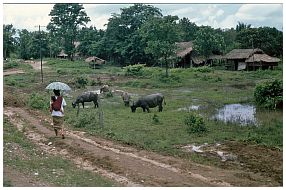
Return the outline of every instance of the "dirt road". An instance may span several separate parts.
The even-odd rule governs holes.
[[[17,107],[4,107],[4,113],[9,119],[19,130],[23,130],[23,122],[28,124],[23,132],[32,142],[36,144],[44,151],[50,154],[60,155],[64,158],[72,161],[80,168],[98,173],[111,179],[116,181],[123,186],[215,186],[280,186],[271,180],[256,173],[238,170],[227,170],[214,167],[200,165],[189,161],[172,157],[159,155],[159,154],[138,149],[93,136],[89,136],[83,132],[68,130],[66,139],[54,138],[54,133],[50,125],[52,120],[39,112]],[[54,144],[51,146],[47,145],[50,141]]]

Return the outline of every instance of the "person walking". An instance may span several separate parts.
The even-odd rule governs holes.
[[[53,126],[56,136],[58,136],[58,130],[63,140],[65,137],[63,124],[64,120],[64,107],[67,105],[64,98],[60,95],[60,90],[55,90],[54,88],[53,93],[54,91],[54,96],[51,97],[50,104],[50,111],[53,121]]]

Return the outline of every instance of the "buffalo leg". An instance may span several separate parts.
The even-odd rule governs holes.
[[[84,102],[82,102],[82,105],[84,109]]]
[[[163,105],[159,106],[159,112],[162,112],[163,108],[162,106]]]
[[[80,105],[78,103],[77,115],[78,117]]]
[[[98,102],[97,101],[93,101],[94,103],[95,108],[98,107]]]

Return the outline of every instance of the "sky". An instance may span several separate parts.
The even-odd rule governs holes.
[[[271,27],[275,27],[279,30],[283,31],[283,5],[278,3],[274,4],[257,4],[259,3],[251,4],[221,4],[223,3],[215,4],[216,3],[208,4],[177,4],[173,3],[151,4],[155,7],[161,9],[163,15],[176,15],[180,18],[187,17],[191,22],[195,22],[198,26],[207,25],[216,28],[235,28],[238,22],[249,24],[254,27],[266,26]],[[54,4],[3,4],[3,24],[12,24],[17,29],[26,29],[30,31],[38,30],[37,25],[46,26],[49,22],[51,17],[48,16]],[[121,13],[120,8],[132,6],[132,4],[113,4],[111,3],[107,4],[82,4],[91,20],[86,26],[94,26],[98,29],[107,29],[104,25],[108,23],[108,18],[110,18],[112,13]]]

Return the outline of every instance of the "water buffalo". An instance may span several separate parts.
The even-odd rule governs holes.
[[[162,103],[164,99],[164,104],[166,104],[164,98],[164,96],[160,93],[156,93],[158,94],[154,94],[148,95],[144,97],[139,98],[135,103],[133,101],[133,105],[131,107],[131,111],[134,112],[135,112],[137,107],[141,107],[143,110],[144,113],[146,109],[149,113],[150,112],[149,108],[153,108],[157,106],[159,106],[159,112],[161,112],[163,110]]]
[[[129,104],[131,97],[129,93],[125,92],[124,91],[121,95],[123,101],[126,107],[130,106],[129,105]]]
[[[74,102],[72,104],[73,108],[77,107],[76,106],[77,104],[79,109],[79,103],[82,103],[83,109],[84,107],[84,102],[92,102],[93,100],[95,107],[98,107],[98,94],[96,93],[90,92],[86,92],[78,96]]]
[[[110,90],[109,86],[107,85],[103,85],[100,89],[100,93],[105,92],[109,92]]]

